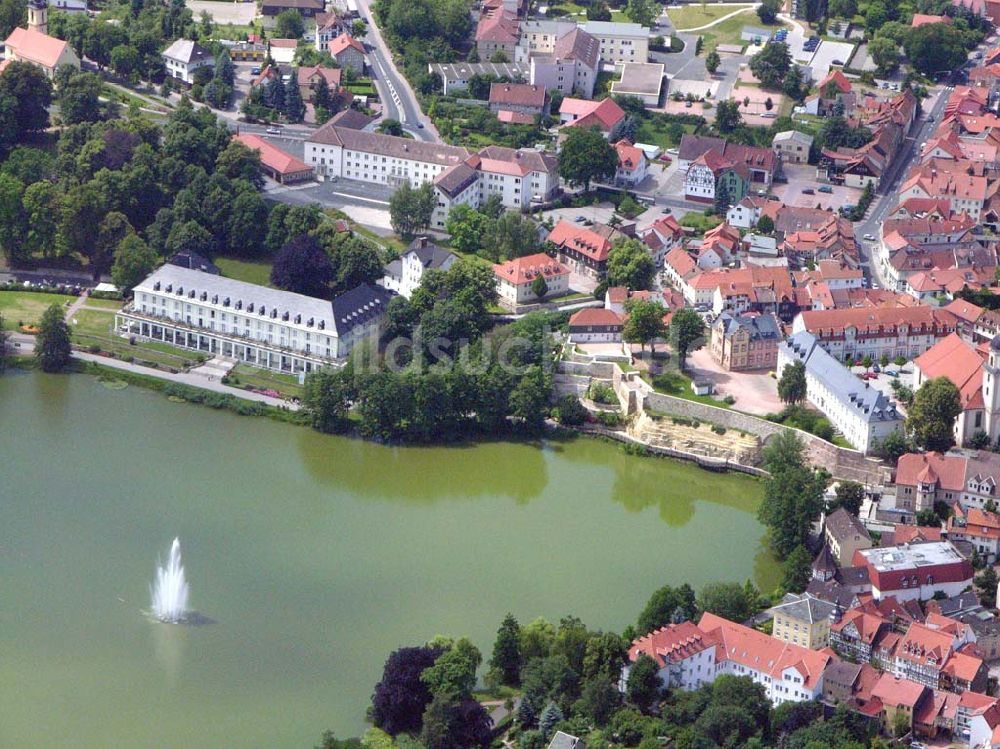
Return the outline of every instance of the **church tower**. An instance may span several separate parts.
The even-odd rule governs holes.
[[[985,415],[985,426],[984,430],[989,436],[991,444],[995,444],[1000,433],[1000,388],[999,377],[1000,379],[1000,335],[992,339],[987,360],[983,366],[983,392]]]
[[[27,26],[29,30],[33,30],[43,34],[47,34],[47,11],[48,9],[47,0],[28,0],[28,22]]]

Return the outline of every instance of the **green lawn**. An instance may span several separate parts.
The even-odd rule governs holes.
[[[64,306],[72,302],[74,297],[66,295],[20,291],[0,291],[0,314],[3,318],[3,329],[8,330],[16,330],[22,324],[35,324],[39,322],[42,315],[49,306],[53,304]]]
[[[668,8],[668,15],[677,30],[683,30],[689,28],[696,28],[712,22],[742,8],[751,9],[754,5],[748,4],[740,6],[734,5],[705,5],[704,9],[700,4]],[[754,21],[748,20],[751,14],[745,13],[735,17],[741,20],[741,26],[760,21],[754,16]]]
[[[120,300],[106,299],[96,299],[88,297],[84,305],[84,309],[89,308],[98,308],[100,309],[116,311],[122,308],[124,302]]]
[[[263,261],[249,261],[235,258],[219,257],[213,261],[222,272],[223,276],[259,285],[270,286],[270,280],[271,264]]]
[[[703,43],[702,54],[706,54],[720,44],[727,44],[744,46],[748,43],[741,39],[742,28],[748,25],[757,26],[761,25],[755,13],[742,13],[734,17],[722,22],[717,25],[699,32],[695,32],[703,37]],[[773,28],[777,29],[784,24],[780,24]]]
[[[197,352],[189,352],[160,342],[138,342],[133,346],[127,339],[114,335],[108,330],[91,332],[78,326],[73,328],[73,343],[81,348],[99,347],[101,351],[113,353],[117,359],[125,359],[132,358],[138,364],[155,365],[159,367],[182,370],[196,363]]]
[[[74,336],[82,335],[97,336],[111,336],[111,329],[114,323],[114,314],[111,310],[79,309],[69,321],[70,328]]]
[[[655,118],[643,120],[640,125],[636,136],[639,143],[654,144],[664,149],[670,148],[679,145],[679,139],[675,142],[669,135],[670,124]],[[693,125],[681,125],[683,132],[693,134],[697,127]]]
[[[724,402],[709,396],[695,394],[691,387],[691,380],[689,376],[675,368],[671,368],[663,373],[650,378],[649,373],[644,373],[644,379],[647,379],[657,392],[725,409],[732,409],[732,407]]]
[[[238,364],[232,370],[226,383],[233,386],[245,388],[249,386],[255,389],[270,389],[275,390],[287,397],[302,398],[303,387],[298,384],[298,377],[253,367],[245,364]]]

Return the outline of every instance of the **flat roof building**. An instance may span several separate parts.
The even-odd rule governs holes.
[[[664,78],[665,65],[657,63],[648,63],[644,62],[624,63],[622,67],[622,75],[620,80],[611,84],[611,92],[619,95],[634,96],[642,100],[647,107],[654,107],[658,106]]]
[[[860,549],[855,552],[854,565],[867,567],[873,596],[877,599],[893,596],[899,601],[932,599],[936,593],[943,593],[946,597],[958,595],[972,584],[973,570],[971,563],[961,555],[951,542],[931,542],[885,548]]]

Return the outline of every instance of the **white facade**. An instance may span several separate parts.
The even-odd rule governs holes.
[[[513,283],[502,277],[498,277],[497,288],[501,304],[508,307],[535,302],[538,298],[532,289],[533,279],[520,283]],[[547,296],[558,296],[563,295],[569,290],[569,271],[552,277],[546,276]]]
[[[538,56],[530,58],[529,79],[530,84],[544,87],[548,91],[557,90],[566,95],[571,95],[575,92],[579,92],[582,97],[588,99],[592,97],[597,74],[597,70],[578,60],[566,59],[560,59],[549,56]]]
[[[399,257],[399,276],[387,272],[380,282],[383,287],[409,299],[415,290],[419,287],[427,267],[421,257],[421,252],[417,249],[409,249]],[[448,253],[447,257],[439,264],[435,266],[434,270],[447,271],[457,260],[457,256]]]
[[[583,29],[597,39],[600,44],[600,56],[603,61],[616,64],[627,63],[645,63],[649,56],[649,29],[633,23],[621,23],[592,21],[584,24]]]
[[[785,367],[796,361],[804,361],[807,386],[807,399],[818,408],[855,448],[867,454],[876,442],[901,429],[904,421],[889,398],[852,374],[820,346],[815,336],[807,332],[798,333],[779,345],[776,372],[779,379]]]
[[[693,691],[713,682],[718,671],[715,660],[715,647],[708,647],[698,652],[673,662],[668,662],[659,670],[658,675],[662,681],[664,688],[686,691]],[[627,683],[632,663],[628,663],[623,667],[620,688],[623,692],[627,687]]]
[[[189,85],[194,84],[194,75],[197,70],[204,67],[214,67],[214,60],[208,52],[192,41],[180,39],[171,44],[161,55],[163,59],[167,75],[177,79]]]
[[[714,202],[716,191],[716,178],[712,170],[705,164],[694,163],[688,168],[685,178],[685,197],[707,201]]]
[[[355,318],[349,326],[338,318],[337,303],[233,280],[168,264],[155,271],[135,288],[133,302],[116,315],[116,329],[122,333],[216,355],[235,358],[259,367],[292,373],[309,372],[346,356],[359,341],[375,338],[380,334],[388,297],[385,292],[377,293],[365,303],[350,311]],[[356,289],[337,299],[354,295]]]

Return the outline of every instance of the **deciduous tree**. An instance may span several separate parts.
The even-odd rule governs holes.
[[[432,183],[425,183],[418,188],[411,187],[408,181],[404,181],[391,197],[389,209],[391,222],[394,230],[402,237],[407,240],[412,239],[416,233],[430,225],[434,209],[436,205],[436,198]]]
[[[806,398],[807,392],[807,383],[804,364],[800,361],[796,361],[784,367],[778,382],[778,394],[783,403],[790,405],[795,405],[802,402]]]
[[[414,732],[420,729],[424,711],[432,699],[431,690],[420,678],[424,670],[432,666],[441,653],[441,649],[425,647],[402,647],[391,654],[385,664],[381,681],[376,685],[372,700],[372,718],[375,725],[393,736],[403,732]]]
[[[573,186],[581,186],[588,192],[592,181],[608,180],[613,178],[618,166],[618,159],[616,151],[604,138],[597,128],[570,128],[571,132],[564,142],[559,160],[559,172],[561,177]]]
[[[275,258],[270,277],[273,284],[279,288],[310,296],[323,297],[328,296],[330,283],[334,280],[334,270],[329,257],[312,236],[301,235],[288,241],[281,249]]]
[[[620,237],[613,244],[608,254],[607,267],[607,281],[610,286],[623,286],[633,290],[644,290],[649,288],[652,284],[656,269],[648,249],[642,242],[630,237]]]
[[[653,344],[655,339],[665,337],[667,328],[663,321],[664,309],[662,305],[651,299],[631,299],[626,302],[626,310],[629,316],[623,328],[623,338],[630,343],[640,343],[643,353],[647,344]]]
[[[751,71],[764,88],[777,89],[781,87],[782,82],[792,66],[792,60],[787,44],[783,42],[771,41],[766,44],[763,49],[752,57],[749,64]]]
[[[927,381],[916,391],[912,404],[909,408],[906,422],[907,430],[912,434],[917,446],[923,449],[944,452],[954,445],[954,421],[962,412],[960,395],[956,386],[947,377],[939,377]]]
[[[51,304],[44,313],[39,324],[39,332],[36,337],[35,344],[35,357],[43,371],[51,373],[60,371],[68,364],[71,354],[70,332],[64,318],[62,307],[57,304]]]
[[[679,367],[684,368],[688,354],[702,347],[704,343],[705,329],[704,323],[700,315],[691,308],[682,308],[674,313],[670,325],[670,337],[676,351]]]
[[[159,261],[158,255],[139,237],[133,233],[122,238],[114,252],[114,261],[111,272],[113,282],[122,292],[126,294],[155,269]]]
[[[642,711],[647,713],[660,694],[663,682],[659,674],[659,666],[648,654],[642,653],[633,663],[630,669],[627,681],[626,694],[630,702]]]

